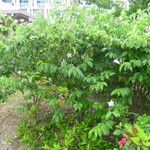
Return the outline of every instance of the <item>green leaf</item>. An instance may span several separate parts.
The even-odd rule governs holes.
[[[121,64],[119,70],[121,72],[123,68],[124,70],[125,71],[129,70],[132,71],[133,70],[132,65],[130,62],[125,62]]]
[[[94,61],[90,58],[86,58],[85,61],[86,62],[88,66],[92,68],[93,67],[93,63],[91,62]]]
[[[111,117],[112,113],[110,110],[108,113],[107,111],[106,118],[107,119],[109,119]]]
[[[112,133],[117,136],[118,136],[122,134],[122,131],[120,130],[116,130]]]
[[[112,94],[110,95],[115,95],[124,97],[127,96],[129,97],[131,94],[131,92],[129,88],[118,88],[120,89],[116,89],[110,93]]]
[[[114,110],[113,113],[115,116],[116,117],[120,117],[121,114],[120,113],[118,110]]]
[[[102,109],[102,104],[99,102],[94,102],[93,107],[93,108],[98,109]]]
[[[83,106],[81,103],[76,103],[74,106],[75,110],[81,110]]]
[[[107,83],[105,82],[98,82],[95,84],[90,86],[90,88],[93,92],[93,90],[100,91],[98,90],[103,90],[106,85],[107,87]]]

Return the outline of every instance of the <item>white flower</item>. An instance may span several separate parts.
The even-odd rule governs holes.
[[[116,58],[113,62],[117,64],[120,64],[120,61],[117,59]]]
[[[109,107],[114,106],[114,101],[110,100],[112,101],[108,102],[108,105]]]
[[[72,56],[71,52],[70,54],[69,52],[67,55],[68,58],[71,58]]]
[[[21,71],[17,71],[18,75],[21,75]]]

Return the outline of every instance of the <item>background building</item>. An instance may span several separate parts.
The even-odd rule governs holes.
[[[0,12],[5,14],[10,15],[15,18],[21,22],[25,21],[26,22],[30,22],[30,20],[32,21],[37,14],[42,14],[45,18],[49,12],[53,7],[57,6],[61,6],[65,5],[66,6],[76,2],[76,0],[0,0]]]
[[[23,10],[27,12],[28,13],[32,14],[32,15],[37,13],[40,12],[45,13],[46,11],[44,10],[50,10],[53,6],[58,5],[70,5],[70,4],[75,2],[75,0],[0,0],[0,8],[1,12],[3,10]]]

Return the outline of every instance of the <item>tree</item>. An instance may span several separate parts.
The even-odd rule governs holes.
[[[91,3],[95,4],[100,7],[103,8],[111,9],[111,8],[116,5],[114,4],[113,0],[87,0],[87,2],[93,4]]]
[[[143,10],[144,9],[148,8],[150,1],[150,0],[130,0],[130,8],[129,12],[131,13],[135,12],[139,9]]]
[[[149,31],[150,15],[144,11],[141,11],[141,14],[134,14],[129,16],[123,11],[119,17],[117,17],[106,9],[100,10],[96,8],[88,9],[74,6],[65,10],[59,15],[53,11],[47,19],[40,18],[32,24],[28,26],[21,25],[17,27],[14,35],[4,39],[7,41],[4,47],[0,46],[0,64],[2,73],[0,79],[0,86],[5,85],[9,88],[23,91],[30,100],[22,111],[25,111],[24,119],[19,128],[21,140],[32,145],[33,149],[54,150],[58,150],[62,149],[67,150],[90,149],[112,149],[117,147],[116,143],[120,136],[114,136],[113,132],[117,127],[129,122],[131,114],[140,113],[149,109],[150,89],[150,78]],[[117,58],[119,63],[113,63]]]

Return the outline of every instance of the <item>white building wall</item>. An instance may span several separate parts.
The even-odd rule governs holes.
[[[43,16],[46,16],[53,6],[58,6],[63,5],[67,6],[73,3],[78,1],[79,0],[0,0],[0,10],[23,10],[30,14],[35,15],[37,13],[41,13],[45,15]],[[124,5],[125,8],[128,9],[129,9],[129,0],[113,0],[119,2]],[[38,2],[37,4],[38,1],[45,1],[45,4],[44,4],[40,6]],[[25,5],[21,4],[21,1],[27,1],[29,2]],[[2,1],[9,1],[9,3],[4,2]],[[81,0],[79,1],[84,1],[85,0]]]

